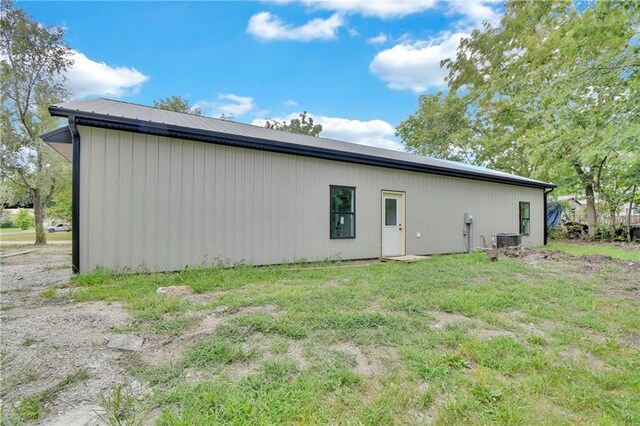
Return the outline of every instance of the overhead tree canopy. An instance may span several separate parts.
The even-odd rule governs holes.
[[[3,181],[27,190],[32,195],[36,230],[36,244],[46,244],[46,235],[43,225],[44,209],[51,199],[60,182],[70,176],[68,162],[55,152],[38,137],[43,133],[56,127],[59,121],[49,115],[47,107],[66,98],[64,71],[70,66],[69,51],[64,42],[64,32],[61,28],[48,26],[37,22],[10,1],[3,0],[1,4],[0,19],[0,75],[2,102],[0,109],[1,132],[0,149],[0,171]]]
[[[291,119],[289,123],[284,122],[279,122],[275,120],[271,121],[266,121],[265,126],[267,128],[292,132],[293,133],[304,134],[312,136],[319,136],[322,130],[322,125],[318,124],[314,124],[313,118],[309,116],[305,110],[304,112],[300,113],[298,118]]]
[[[192,106],[187,98],[177,95],[173,95],[168,97],[154,100],[153,103],[154,107],[162,109],[176,112],[187,113],[202,116],[202,112],[201,108]]]
[[[598,223],[593,194],[602,189],[607,168],[621,162],[627,167],[640,150],[638,127],[640,102],[640,44],[638,33],[640,7],[637,2],[617,1],[600,1],[578,5],[572,0],[534,2],[508,1],[502,21],[495,27],[486,24],[461,41],[455,57],[441,62],[448,70],[447,82],[451,92],[443,99],[441,95],[423,98],[417,113],[401,123],[397,131],[409,149],[488,166],[504,171],[556,182],[563,188],[580,188],[587,198],[590,225]],[[438,118],[445,121],[442,125],[433,125]]]

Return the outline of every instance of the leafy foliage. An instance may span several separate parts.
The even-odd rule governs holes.
[[[14,222],[16,226],[23,230],[26,230],[34,226],[34,219],[27,209],[19,209],[15,216]]]
[[[566,191],[581,190],[587,196],[590,224],[598,222],[594,199],[596,192],[607,192],[607,187],[630,188],[629,184],[616,183],[612,176],[621,177],[639,161],[640,134],[639,130],[640,66],[640,41],[637,36],[640,12],[637,3],[621,1],[598,1],[581,5],[569,0],[538,2],[509,1],[505,7],[505,14],[497,26],[486,24],[461,41],[455,57],[441,62],[448,70],[449,94],[443,98],[441,94],[421,97],[418,112],[403,122],[396,130],[410,150],[495,168],[503,171],[556,182]],[[619,194],[608,201],[613,206],[626,196]]]
[[[36,225],[36,244],[46,243],[46,236],[43,225],[44,209],[64,175],[65,168],[69,169],[69,164],[40,139],[39,135],[56,127],[57,120],[49,116],[47,106],[67,97],[63,72],[70,66],[69,51],[63,40],[64,32],[61,28],[44,25],[35,21],[10,1],[2,1],[0,19],[0,72],[2,103],[0,110],[1,133],[0,152],[1,178],[27,190],[32,195]]]
[[[299,118],[291,119],[289,123],[284,122],[279,122],[275,120],[271,121],[266,121],[265,126],[267,128],[278,130],[288,131],[292,133],[304,134],[312,136],[319,136],[322,130],[322,125],[318,124],[314,124],[313,118],[309,116],[306,111],[299,114]]]
[[[70,174],[71,170],[67,169],[65,171],[66,177],[61,180],[59,185],[55,190],[51,201],[46,210],[47,214],[50,218],[62,219],[68,222],[72,221],[72,187]]]
[[[157,99],[153,101],[154,107],[166,110],[183,113],[187,113],[200,116],[203,114],[201,108],[192,106],[187,98],[177,95],[173,95],[168,97],[164,98]]]

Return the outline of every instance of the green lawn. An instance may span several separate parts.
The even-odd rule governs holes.
[[[0,228],[0,234],[2,233],[11,232],[23,231],[19,228]]]
[[[552,242],[543,248],[554,250],[561,250],[576,256],[599,254],[609,256],[620,259],[635,261],[640,261],[640,251],[637,244],[633,246],[628,246],[628,248],[614,246],[606,243],[596,244],[587,244],[564,242]]]
[[[35,231],[31,229],[31,232],[12,235],[0,235],[0,241],[7,242],[16,242],[35,243]],[[72,232],[57,232],[55,233],[47,233],[47,241],[72,241]]]
[[[524,262],[503,257],[493,264],[481,252],[468,255],[437,256],[412,264],[382,263],[340,268],[334,264],[261,267],[215,268],[168,274],[120,275],[98,272],[76,277],[71,296],[79,300],[122,301],[137,321],[117,332],[131,332],[179,344],[177,358],[167,355],[165,364],[150,365],[140,359],[131,364],[131,373],[150,383],[155,390],[141,405],[161,413],[155,422],[162,425],[214,424],[420,424],[431,421],[437,424],[536,424],[640,424],[640,323],[637,272],[613,263],[584,271],[578,261]],[[158,286],[190,285],[198,295],[190,299],[157,296]]]

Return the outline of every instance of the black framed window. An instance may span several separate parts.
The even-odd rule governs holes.
[[[338,186],[330,185],[330,239],[355,238],[355,187]]]
[[[519,202],[519,223],[520,225],[519,230],[521,235],[530,235],[530,202]]]

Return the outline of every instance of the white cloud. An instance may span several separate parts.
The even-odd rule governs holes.
[[[347,30],[350,36],[351,37],[353,38],[361,36],[360,35],[360,33],[354,28],[347,28]]]
[[[337,117],[318,116],[309,113],[308,115],[314,119],[314,123],[323,125],[323,129],[321,133],[322,137],[345,141],[370,146],[394,150],[402,151],[403,147],[397,140],[394,135],[395,129],[391,124],[383,120],[376,119],[364,121]],[[282,121],[288,121],[294,118],[299,118],[299,113],[292,113],[284,118],[273,118],[273,120]],[[266,119],[253,119],[252,124],[260,126],[264,126]]]
[[[264,41],[277,40],[310,41],[308,40],[327,40],[334,39],[339,28],[344,25],[344,21],[341,15],[336,13],[326,19],[316,18],[309,21],[305,24],[297,27],[286,24],[278,17],[268,12],[260,12],[251,17],[247,28],[247,32]]]
[[[412,14],[424,12],[442,5],[450,14],[462,15],[466,25],[471,23],[478,25],[484,20],[495,24],[500,15],[495,11],[493,5],[502,4],[505,0],[302,0],[303,4],[313,10],[327,10],[347,14],[359,14],[364,16],[375,17],[386,19],[401,18]],[[290,0],[271,0],[278,4],[288,4]]]
[[[294,100],[290,99],[289,99],[282,103],[286,106],[298,106],[298,102]]]
[[[408,15],[425,11],[432,8],[436,5],[437,0],[302,0],[306,5],[313,9],[330,10],[342,13],[360,14],[365,16],[376,17],[386,19],[397,18],[401,18]]]
[[[458,23],[458,27],[466,29],[477,27],[484,21],[488,22],[493,25],[498,24],[501,17],[501,14],[495,9],[495,5],[502,2],[502,0],[449,0],[448,4],[448,13],[451,14],[463,15],[463,20]]]
[[[440,60],[454,57],[459,43],[462,38],[468,35],[464,33],[444,33],[440,37],[425,41],[418,41],[411,43],[401,43],[380,52],[376,55],[370,65],[370,70],[388,83],[389,87],[395,89],[409,89],[415,92],[421,92],[431,88],[440,88],[445,86],[444,78],[448,72],[440,67]]]
[[[237,117],[242,116],[254,110],[256,106],[254,99],[251,97],[240,96],[235,94],[230,93],[228,94],[219,94],[216,101],[202,100],[195,103],[193,107],[200,107],[203,111],[204,115],[211,116],[232,115],[230,116]]]
[[[119,66],[114,67],[102,62],[97,62],[90,59],[82,53],[71,50],[71,58],[74,62],[65,74],[68,80],[68,87],[74,97],[82,97],[90,95],[97,95],[119,97],[132,93],[136,93],[139,89],[141,85],[148,81],[149,77],[140,72],[134,68]]]
[[[389,40],[388,36],[383,33],[381,33],[374,37],[372,37],[367,39],[367,43],[370,44],[383,44]]]
[[[395,128],[389,123],[385,121],[377,119],[365,121],[334,117],[328,117],[322,116],[317,118],[317,122],[323,126],[322,136],[324,137],[346,141],[364,145],[402,151],[403,149],[401,145],[395,138]]]

